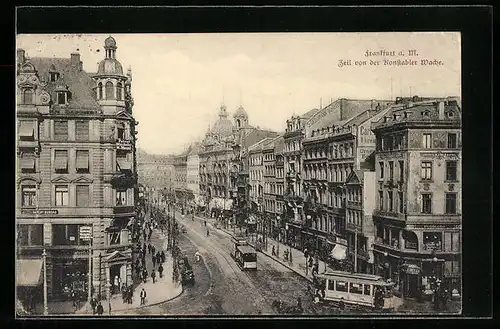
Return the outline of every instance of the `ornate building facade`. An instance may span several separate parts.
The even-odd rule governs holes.
[[[105,58],[99,63],[97,73],[86,73],[78,53],[72,53],[70,58],[28,58],[22,49],[17,49],[17,148],[18,154],[16,211],[18,256],[16,264],[18,272],[16,283],[19,289],[40,282],[25,282],[28,277],[41,279],[42,252],[46,251],[48,296],[49,300],[68,298],[72,289],[87,293],[89,280],[94,288],[105,297],[108,283],[112,284],[115,277],[119,276],[124,283],[131,284],[131,238],[127,226],[135,216],[136,173],[134,156],[137,124],[132,115],[131,70],[126,76],[116,56],[117,45],[114,38],[110,37],[104,41]]]
[[[423,99],[416,96],[411,98],[399,99],[394,107],[372,127],[376,137],[376,192],[377,200],[373,218],[375,226],[375,265],[379,273],[397,282],[403,294],[411,296],[419,295],[421,287],[428,289],[435,280],[445,281],[450,290],[455,288],[461,291],[460,279],[461,267],[461,144],[461,109],[458,98],[451,97],[442,99]]]

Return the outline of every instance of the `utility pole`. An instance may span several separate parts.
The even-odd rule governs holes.
[[[355,230],[354,249],[354,273],[358,272],[357,271],[357,237],[358,233],[357,226],[355,226]]]

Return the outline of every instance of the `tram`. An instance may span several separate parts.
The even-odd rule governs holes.
[[[232,255],[239,267],[243,270],[257,270],[257,253],[255,249],[249,245],[246,239],[242,237],[234,237],[233,240],[234,245],[234,249]]]
[[[390,311],[394,310],[394,297],[392,290],[394,283],[385,282],[382,277],[376,275],[338,271],[334,271],[316,275],[317,279],[323,282],[324,294],[324,300],[327,301],[339,302],[343,301],[347,305],[349,304],[359,309],[376,309]]]

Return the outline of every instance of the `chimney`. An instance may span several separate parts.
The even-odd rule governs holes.
[[[25,60],[25,51],[26,50],[18,48],[20,49],[17,49],[17,64],[20,64],[24,62]]]
[[[76,53],[71,53],[71,58],[70,60],[71,66],[79,68],[80,66],[81,61],[80,60],[80,54],[75,52]]]
[[[444,103],[445,102],[441,101],[437,103],[438,114],[438,118],[440,119],[444,119],[445,118],[444,111]]]

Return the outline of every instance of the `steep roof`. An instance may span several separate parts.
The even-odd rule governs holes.
[[[255,129],[242,138],[242,143],[241,147],[244,149],[249,148],[249,146],[253,145],[265,138],[270,137],[276,137],[278,133],[274,132],[265,130]]]
[[[266,144],[272,140],[272,138],[267,137],[263,139],[254,144],[249,146],[248,149],[249,151],[262,150],[266,145]]]
[[[313,110],[309,110],[309,111],[302,115],[299,116],[304,119],[308,119],[310,118],[320,111],[322,109],[316,108],[311,109]]]
[[[59,85],[66,85],[71,93],[71,97],[68,101],[68,108],[73,109],[87,109],[85,110],[100,109],[92,90],[95,88],[95,83],[87,72],[81,70],[76,66],[72,65],[69,58],[53,58],[33,57],[28,60],[36,69],[41,80],[43,79],[47,84],[44,89],[50,94],[53,100],[56,98],[55,88]],[[55,82],[50,82],[49,72],[53,70],[53,69],[60,74],[60,78]]]

